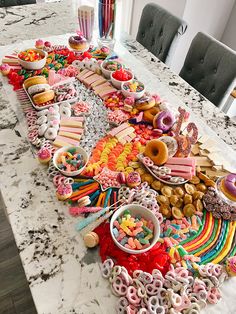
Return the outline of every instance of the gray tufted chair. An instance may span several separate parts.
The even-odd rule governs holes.
[[[218,41],[210,36],[200,32],[194,37],[188,52],[183,66],[180,72],[180,76],[185,80],[203,95],[218,107],[221,105],[225,98],[233,89],[235,85],[236,73],[236,53],[228,47]]]
[[[163,62],[168,62],[169,60],[177,39],[179,36],[184,34],[187,28],[187,24],[183,21],[170,13],[161,7],[154,3],[148,3],[143,9],[136,40],[140,43]]]
[[[36,0],[0,0],[0,7],[7,7],[21,5],[28,4],[32,4],[36,3]]]

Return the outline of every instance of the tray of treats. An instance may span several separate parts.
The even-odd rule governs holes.
[[[175,157],[169,158],[168,163],[160,167],[155,165],[150,158],[143,155],[144,154],[139,154],[138,157],[139,160],[143,165],[155,178],[163,183],[170,185],[178,185],[188,183],[189,179],[184,178],[185,174],[180,172],[178,176],[176,174],[174,175],[171,174],[174,163],[184,161],[182,160],[183,158],[178,158],[176,159]],[[194,176],[195,168],[194,159],[192,158],[185,158],[186,159],[185,163],[186,163],[186,171],[190,171],[187,168],[192,168],[191,170]],[[179,167],[183,167],[181,166],[179,165]]]
[[[74,84],[75,78],[69,78],[65,81],[63,81],[54,85],[49,85],[47,79],[43,76],[34,76],[26,79],[23,85],[23,88],[27,95],[33,107],[37,110],[41,110],[46,109],[53,105],[57,105],[66,102],[72,103],[76,101],[78,96]]]

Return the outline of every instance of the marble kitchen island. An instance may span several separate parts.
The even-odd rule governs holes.
[[[0,174],[1,190],[9,219],[27,278],[37,310],[39,314],[76,313],[82,314],[115,313],[115,305],[116,297],[112,295],[107,281],[101,277],[99,265],[100,261],[96,250],[87,250],[80,235],[75,230],[76,219],[69,215],[67,206],[56,199],[54,186],[48,179],[45,168],[35,159],[33,150],[27,139],[27,131],[24,117],[15,94],[5,80],[1,78],[0,87],[0,142],[1,150],[0,161],[1,167]],[[197,123],[203,132],[212,132],[212,136],[218,135],[217,141],[222,150],[227,150],[233,167],[236,157],[236,124],[227,117],[202,96],[134,40],[130,39],[126,36],[121,39],[121,45],[118,41],[115,50],[127,64],[135,70],[135,74],[147,85],[149,90],[157,92],[175,106],[179,105],[188,107],[192,112],[193,121]],[[0,22],[3,30],[0,42],[2,46],[0,50],[1,58],[12,50],[30,47],[36,41],[31,39],[46,38],[56,44],[66,44],[70,32],[74,32],[76,25],[76,1],[66,1],[59,3],[40,4],[41,8],[38,16],[36,5],[28,5],[22,14],[16,8],[0,9],[0,13],[3,17]],[[235,313],[236,309],[233,284],[236,281],[232,279],[223,285],[223,300],[214,307],[208,306],[205,312],[212,313]],[[16,23],[11,22],[13,17],[20,20]],[[63,15],[63,28],[59,21]],[[21,21],[19,14],[24,16]]]

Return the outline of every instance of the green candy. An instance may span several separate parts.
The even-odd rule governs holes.
[[[178,246],[178,251],[181,257],[186,256],[184,255],[188,255],[188,253],[181,245],[179,248]]]
[[[149,228],[143,225],[142,227],[144,231],[148,234],[151,234],[152,232]]]
[[[72,147],[67,150],[67,151],[72,154],[75,154],[76,152],[76,148],[74,147]]]
[[[139,241],[140,243],[146,245],[144,244],[149,244],[149,241],[143,238],[140,238]]]
[[[125,210],[123,214],[125,216],[130,215],[130,211],[129,210]]]

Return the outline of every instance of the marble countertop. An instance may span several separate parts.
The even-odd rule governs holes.
[[[75,219],[68,214],[67,206],[56,199],[53,185],[48,180],[44,166],[40,165],[35,158],[31,146],[28,141],[24,118],[15,94],[5,80],[1,79],[0,84],[0,145],[1,149],[0,158],[0,187],[20,255],[38,313],[42,314],[75,313],[84,314],[115,313],[115,298],[111,293],[108,283],[101,276],[99,266],[99,259],[96,250],[87,250],[84,246],[82,238],[74,229]],[[227,151],[235,162],[236,143],[235,124],[176,75],[133,40],[126,37],[122,39],[123,45],[117,44],[116,50],[124,61],[134,69],[137,76],[147,84],[148,90],[157,92],[176,107],[180,105],[191,108],[193,120],[198,123],[201,132],[207,132],[216,138],[214,131],[219,135],[218,142],[222,149]],[[41,4],[40,16],[34,14],[38,11],[36,5],[28,6],[24,13],[25,21],[17,22],[29,24],[24,26],[25,31],[22,33],[21,29],[11,24],[12,14],[7,13],[0,22],[5,24],[4,36],[0,41],[1,45],[12,44],[0,49],[0,57],[16,48],[29,47],[34,41],[21,41],[29,38],[36,38],[51,35],[74,31],[74,22],[70,15],[71,9],[64,3]],[[236,312],[236,303],[231,301],[234,299],[233,279],[223,286],[223,300],[216,306],[207,308],[207,313],[221,313],[232,314]],[[53,11],[59,12],[65,10],[64,30],[54,27],[56,15],[49,16]],[[54,43],[66,43],[69,34],[47,38]],[[45,25],[36,26],[34,20],[46,16],[50,17],[44,19]],[[34,32],[26,31],[32,29],[33,24]],[[131,51],[131,55],[124,47]],[[1,9],[0,14],[5,11]],[[70,3],[75,4],[75,0]]]

